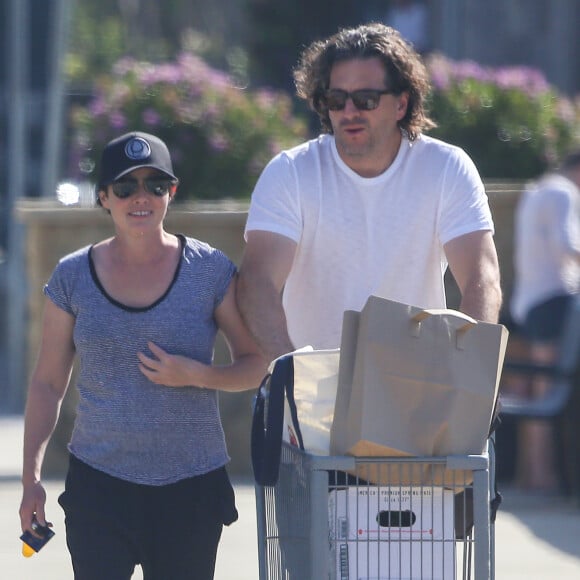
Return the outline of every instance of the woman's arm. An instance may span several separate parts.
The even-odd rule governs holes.
[[[30,529],[34,512],[40,524],[45,522],[44,506],[46,497],[41,482],[41,472],[46,448],[57,422],[61,405],[70,379],[75,351],[73,341],[74,318],[55,305],[50,299],[46,299],[44,311],[41,344],[38,359],[30,381],[26,407],[23,449],[23,469],[22,474],[23,494],[20,512],[22,530]]]

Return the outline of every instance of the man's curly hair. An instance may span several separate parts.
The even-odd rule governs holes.
[[[312,109],[319,115],[323,133],[333,133],[328,111],[325,107],[321,98],[329,87],[331,70],[335,63],[354,59],[380,58],[384,65],[386,86],[396,94],[407,92],[409,96],[407,111],[405,117],[399,121],[399,126],[407,135],[410,140],[415,140],[422,131],[437,126],[429,117],[425,107],[425,100],[430,90],[429,76],[420,56],[416,52],[403,38],[397,30],[380,23],[370,23],[355,28],[343,29],[326,40],[316,41],[304,50],[298,64],[293,72],[298,97],[307,101]]]

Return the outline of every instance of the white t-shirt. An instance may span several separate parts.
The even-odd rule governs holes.
[[[515,282],[511,301],[511,314],[516,322],[523,323],[530,309],[553,297],[580,292],[580,191],[572,181],[561,175],[553,174],[547,176],[527,189],[523,194],[517,208],[515,221],[514,254]]]
[[[482,182],[472,161],[461,149],[426,136],[411,142],[404,138],[395,160],[382,175],[372,178],[363,178],[348,167],[339,157],[333,136],[324,135],[276,156],[263,171],[253,193],[246,229],[270,231],[290,238],[298,244],[294,262],[284,289],[283,301],[290,337],[297,348],[309,344],[318,349],[339,347],[343,312],[348,309],[360,311],[371,294],[426,308],[445,308],[444,274],[447,263],[442,246],[452,239],[476,230],[493,230],[493,222]]]

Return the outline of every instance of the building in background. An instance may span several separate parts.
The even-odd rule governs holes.
[[[568,95],[577,95],[580,91],[580,36],[577,31],[580,20],[580,2],[572,0],[425,0],[430,13],[432,48],[456,60],[470,59],[489,66],[526,65],[542,70],[549,82]]]

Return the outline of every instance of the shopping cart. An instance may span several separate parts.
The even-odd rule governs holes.
[[[493,460],[489,454],[440,457],[390,457],[372,458],[312,455],[283,442],[278,481],[272,486],[256,485],[259,567],[260,580],[456,580],[494,580],[494,549],[493,524],[490,520],[490,483],[493,479]]]

